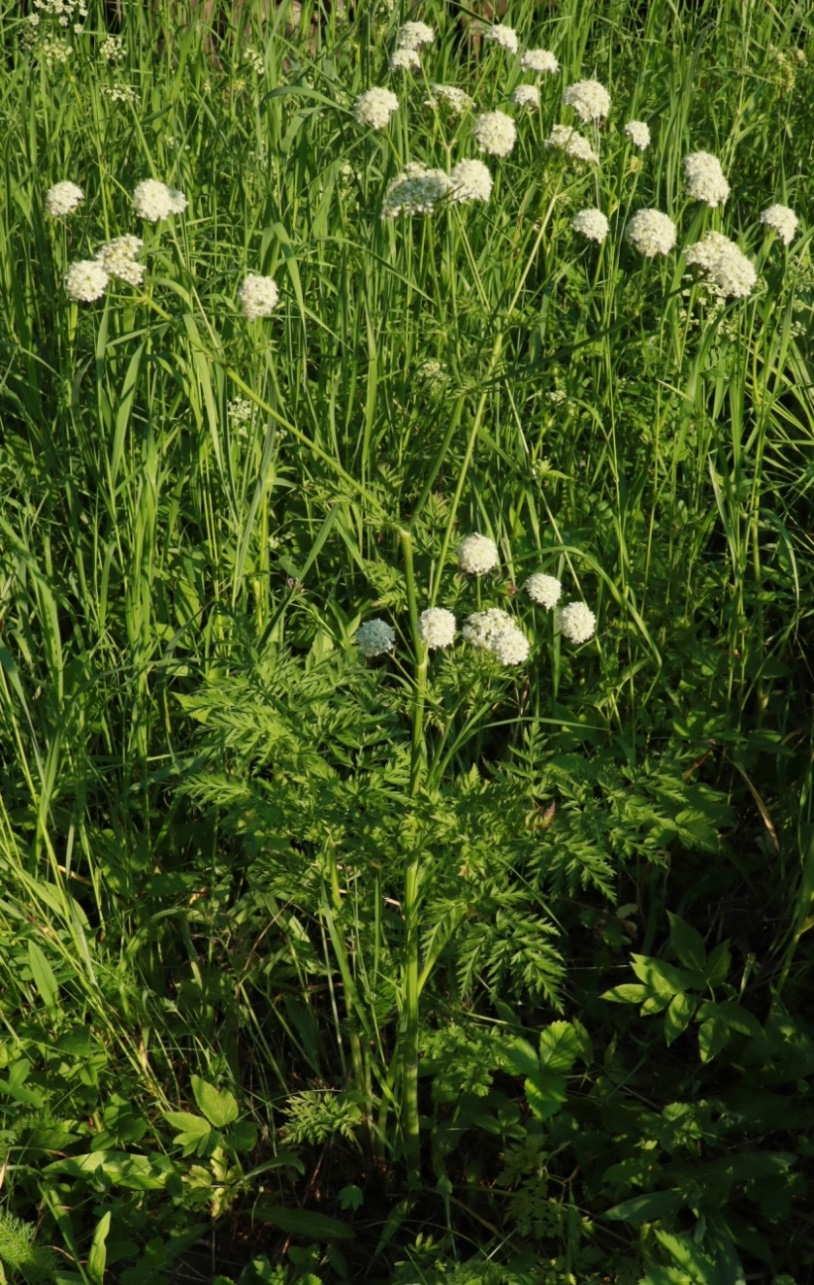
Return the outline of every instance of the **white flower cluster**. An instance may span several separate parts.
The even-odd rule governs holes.
[[[480,648],[490,651],[505,666],[521,664],[529,657],[529,644],[526,636],[508,613],[496,607],[470,615],[464,624],[462,631],[467,641]]]
[[[374,87],[360,94],[354,102],[354,115],[357,122],[361,125],[380,130],[387,127],[390,115],[399,108],[399,101],[395,94],[386,88]]]
[[[544,146],[562,151],[573,159],[588,163],[598,163],[599,158],[589,142],[575,130],[559,124],[555,124],[548,138],[544,140]]]
[[[416,69],[420,69],[421,64],[419,54],[415,48],[407,47],[399,47],[391,55],[389,64],[392,71],[400,71]]]
[[[574,231],[590,240],[602,243],[608,234],[609,224],[607,217],[598,208],[587,208],[578,212],[571,221],[571,226]]]
[[[745,298],[750,294],[756,283],[757,275],[753,265],[733,241],[720,233],[709,231],[701,241],[689,246],[686,251],[686,260],[688,264],[698,267],[704,275],[706,284],[712,294],[719,298]]]
[[[477,575],[481,575],[491,570],[497,565],[499,558],[497,547],[492,539],[479,533],[474,533],[465,537],[457,547],[457,556],[460,567],[465,572]]]
[[[452,612],[443,608],[429,608],[422,612],[419,618],[419,633],[422,640],[429,649],[440,649],[448,647],[453,643],[456,631],[456,619]]]
[[[423,22],[417,21],[411,21],[402,25],[399,31],[397,39],[397,49],[418,50],[423,46],[433,43],[435,36],[433,29]]]
[[[623,127],[623,132],[630,140],[633,145],[643,152],[650,145],[651,139],[650,129],[646,123],[641,121],[631,120]]]
[[[676,229],[672,220],[665,214],[655,209],[645,208],[633,215],[627,224],[625,236],[634,249],[646,257],[653,257],[658,254],[667,254],[676,244]]]
[[[394,218],[401,214],[415,215],[432,213],[437,202],[449,193],[451,181],[449,177],[443,170],[429,168],[421,163],[411,162],[406,166],[404,171],[391,181],[386,191],[381,214],[381,218]]]
[[[250,48],[244,51],[243,58],[243,62],[256,77],[263,77],[265,73],[265,62],[263,54],[259,50]]]
[[[525,581],[525,588],[528,595],[533,601],[543,606],[548,610],[552,610],[560,600],[562,589],[561,582],[555,577],[542,573],[534,573]]]
[[[126,56],[126,52],[123,40],[121,36],[113,35],[107,35],[102,41],[99,46],[99,57],[104,61],[111,63],[118,63],[123,61]]]
[[[395,642],[395,632],[389,624],[380,618],[376,618],[362,624],[356,632],[355,639],[362,655],[369,658],[384,654],[393,649]]]
[[[247,398],[238,397],[227,402],[227,414],[230,422],[236,424],[244,424],[251,421],[253,414],[253,405]]]
[[[131,86],[122,84],[112,86],[106,85],[100,85],[100,94],[104,97],[108,98],[111,102],[124,102],[132,104],[137,104],[139,100],[138,92]]]
[[[64,216],[76,210],[84,197],[84,192],[79,186],[69,180],[64,180],[53,185],[46,194],[45,201],[45,207],[48,214],[53,217],[59,217]]]
[[[761,211],[760,222],[776,232],[785,245],[790,244],[796,234],[799,224],[799,220],[793,210],[781,204],[774,204]]]
[[[596,622],[594,613],[583,602],[572,602],[563,608],[558,615],[558,626],[561,633],[572,643],[581,644],[589,640],[594,635]]]
[[[548,50],[540,49],[531,49],[523,52],[520,59],[520,66],[522,70],[545,74],[553,74],[559,71],[559,64],[554,54]]]
[[[242,312],[247,319],[251,321],[269,317],[279,301],[279,292],[273,278],[250,273],[245,278],[238,292],[238,297]]]
[[[478,115],[472,128],[480,151],[491,155],[506,156],[510,154],[516,141],[516,129],[514,121],[507,115],[499,110]]]
[[[486,26],[482,28],[484,40],[494,42],[507,51],[513,54],[517,53],[519,44],[517,35],[514,29],[504,24],[497,24],[490,26]]]
[[[605,87],[595,80],[589,79],[574,83],[566,88],[562,98],[564,105],[572,107],[583,122],[593,121],[597,122],[606,118],[610,109],[610,97]]]
[[[168,187],[160,181],[149,179],[138,184],[133,193],[132,204],[137,215],[147,221],[156,222],[165,219],[171,214],[181,214],[187,207],[187,200],[182,192]]]
[[[100,298],[104,293],[109,280],[108,275],[100,263],[93,260],[82,260],[74,263],[67,270],[64,281],[66,291],[70,299],[81,302],[91,302]]]
[[[145,269],[143,264],[137,263],[136,256],[143,247],[143,241],[132,235],[124,235],[105,243],[97,253],[96,260],[109,276],[122,280],[135,287],[142,283]]]
[[[479,201],[488,202],[492,191],[493,179],[487,166],[481,161],[473,159],[460,161],[453,167],[450,176],[449,201],[456,203],[465,203],[471,201]]]
[[[540,103],[540,92],[536,85],[521,84],[512,92],[512,100],[516,106],[522,108],[526,107],[530,110],[535,110],[539,109]]]
[[[464,91],[455,86],[440,84],[432,84],[430,96],[426,101],[427,106],[438,107],[439,103],[446,105],[453,114],[460,115],[474,107],[474,100]]]
[[[687,194],[690,199],[702,201],[712,208],[725,204],[730,192],[730,187],[724,176],[719,160],[713,155],[703,150],[685,156],[683,164],[687,185]]]

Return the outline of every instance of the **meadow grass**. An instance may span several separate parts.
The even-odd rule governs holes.
[[[338,5],[90,7],[71,2],[3,12],[0,376],[0,867],[0,1134],[6,1209],[0,1215],[0,1281],[240,1281],[805,1281],[812,1263],[807,1095],[814,1077],[809,938],[814,881],[810,692],[812,409],[809,346],[814,289],[807,218],[814,81],[811,4],[513,1],[504,15],[524,48],[553,50],[559,71],[532,74],[461,5]],[[441,198],[431,213],[384,217],[391,184],[412,163],[451,173],[461,159],[484,161],[494,182],[488,201]],[[141,284],[113,279],[96,302],[70,298],[66,271],[124,234],[143,238]],[[730,237],[756,270],[753,287],[719,298],[685,254],[710,231]],[[529,659],[510,665],[460,632],[464,619],[498,607],[530,645]],[[577,644],[523,585],[542,571],[595,615],[595,632]],[[715,208],[688,197],[683,158],[701,150],[719,158],[732,192]],[[670,216],[676,248],[646,257],[625,234],[643,208]],[[188,206],[155,222],[137,218],[131,193],[148,178],[184,193]],[[518,141],[505,157],[479,153],[472,120],[497,109],[514,117]],[[416,71],[389,70],[401,22],[420,19],[436,32]],[[611,95],[607,119],[583,122],[561,97],[578,80],[597,80]],[[248,273],[274,278],[280,299],[266,318],[247,319],[238,292]],[[454,611],[460,629],[450,649],[427,648],[420,615],[431,606]],[[400,101],[384,129],[358,123],[357,95],[378,85]],[[496,569],[467,574],[455,551],[475,531],[495,541]],[[579,129],[600,159],[583,164],[545,143],[557,123]],[[464,88],[476,105],[462,116],[427,101],[436,82]],[[85,193],[73,213],[49,215],[45,194],[66,179]],[[759,216],[778,202],[801,220],[788,245]],[[582,209],[601,209],[610,227],[600,244],[571,226]],[[366,658],[359,627],[380,618],[394,644]],[[540,86],[538,111],[512,105],[521,83]],[[652,131],[644,151],[623,130],[633,119]]]

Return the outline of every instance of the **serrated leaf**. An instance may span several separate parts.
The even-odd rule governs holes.
[[[32,939],[28,946],[28,960],[34,982],[41,999],[48,1009],[52,1011],[56,1009],[58,1003],[59,991],[57,980],[49,963],[41,949]]]
[[[541,1071],[525,1080],[524,1087],[528,1103],[534,1116],[541,1121],[549,1119],[558,1112],[566,1100],[566,1082],[564,1076],[556,1074],[549,1074]]]
[[[542,1031],[540,1037],[540,1065],[549,1073],[569,1072],[579,1052],[579,1039],[572,1025],[566,1021],[555,1021]]]
[[[685,1031],[691,1020],[696,1006],[696,1001],[680,991],[671,1001],[666,1010],[664,1028],[666,1045],[670,1046],[675,1039]]]
[[[535,1074],[539,1069],[539,1060],[537,1052],[529,1042],[518,1037],[508,1046],[503,1055],[505,1059],[506,1069],[512,1073],[518,1075],[527,1076]]]
[[[684,967],[703,971],[706,963],[706,950],[703,938],[697,930],[676,915],[668,911],[668,917],[670,924],[670,942],[673,950]]]
[[[209,1122],[216,1128],[221,1128],[237,1119],[239,1111],[237,1102],[233,1095],[227,1090],[222,1091],[197,1076],[193,1075],[190,1080],[198,1107]]]
[[[182,1136],[185,1141],[208,1135],[211,1131],[211,1127],[208,1121],[202,1117],[186,1112],[165,1112],[165,1118],[174,1130],[178,1130],[178,1136],[173,1140],[178,1142]]]

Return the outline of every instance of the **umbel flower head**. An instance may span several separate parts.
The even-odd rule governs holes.
[[[381,218],[395,218],[400,214],[415,215],[432,213],[436,203],[448,193],[450,188],[450,177],[441,169],[430,169],[421,163],[411,162],[406,166],[404,171],[391,181],[385,194]]]
[[[507,51],[514,54],[518,49],[518,38],[514,29],[504,24],[495,24],[491,26],[486,26],[482,29],[484,40],[494,42]]]
[[[45,207],[48,214],[53,217],[61,217],[71,213],[76,210],[84,197],[84,192],[79,186],[67,179],[52,186],[48,191],[45,198]]]
[[[583,122],[592,121],[596,122],[606,118],[610,109],[610,97],[606,89],[597,81],[590,79],[577,82],[567,87],[563,94],[562,100],[564,105],[572,107]]]
[[[490,171],[484,163],[475,159],[467,159],[459,162],[453,167],[450,176],[449,200],[454,203],[465,203],[471,201],[488,202],[492,191],[493,181]]]
[[[97,300],[103,295],[108,284],[109,278],[104,268],[97,262],[93,260],[84,260],[73,263],[67,270],[64,281],[67,294],[73,301],[90,302]]]
[[[132,235],[124,235],[104,244],[97,253],[96,260],[102,266],[109,276],[122,280],[131,285],[136,286],[142,283],[145,269],[143,264],[137,263],[136,256],[143,247],[143,240]]]
[[[571,158],[587,163],[598,163],[599,158],[589,142],[577,130],[555,123],[548,138],[544,140],[544,146],[562,151]]]
[[[182,192],[168,187],[160,181],[149,179],[138,184],[133,193],[132,203],[135,213],[146,221],[156,222],[166,218],[171,214],[181,213],[187,208],[187,200]]]
[[[516,141],[516,127],[512,118],[499,110],[478,115],[474,123],[473,130],[480,151],[493,155],[506,156],[510,154]]]
[[[674,247],[676,240],[676,228],[671,219],[660,211],[650,208],[639,210],[629,221],[625,231],[626,238],[634,249],[646,257],[653,257],[658,254],[666,254]]]
[[[529,644],[526,636],[508,613],[498,608],[492,608],[485,611],[474,613],[464,623],[462,632],[467,641],[473,645],[491,652],[504,665],[514,665],[522,663],[528,658]]]
[[[540,91],[536,85],[522,84],[515,88],[512,94],[512,101],[520,108],[526,107],[530,110],[535,110],[539,109],[540,103]]]
[[[438,108],[439,104],[445,105],[452,114],[459,115],[475,106],[474,100],[463,90],[455,86],[440,84],[433,84],[430,93],[430,98],[426,100],[426,105]]]
[[[388,125],[390,115],[398,109],[399,105],[398,97],[388,89],[378,87],[374,87],[362,93],[356,98],[353,109],[355,118],[360,125],[367,126],[376,130],[384,129]]]
[[[403,24],[399,30],[397,38],[397,45],[398,49],[417,50],[424,45],[432,44],[435,38],[435,33],[431,27],[421,21],[413,21]]]
[[[279,301],[279,291],[272,277],[253,274],[248,274],[244,280],[238,292],[238,297],[242,312],[249,321],[269,317]]]
[[[760,215],[760,222],[770,229],[776,232],[785,245],[791,244],[800,222],[793,210],[781,204],[773,204],[762,211]]]
[[[559,601],[562,591],[561,582],[555,577],[542,573],[534,573],[525,581],[525,588],[528,595],[532,600],[549,610],[553,609]]]
[[[453,643],[456,630],[456,619],[452,612],[443,608],[429,608],[422,612],[419,618],[419,633],[422,640],[429,649],[437,649],[449,647]]]
[[[602,243],[608,234],[609,228],[608,218],[597,208],[587,208],[578,212],[572,220],[571,225],[572,229],[587,239]]]
[[[685,156],[683,164],[687,185],[687,194],[690,199],[702,201],[712,208],[725,204],[730,192],[730,187],[724,176],[719,160],[713,155],[703,150]]]
[[[594,634],[596,621],[594,613],[583,602],[571,602],[560,611],[558,620],[560,632],[570,641],[576,644],[580,644],[589,640]]]
[[[686,251],[686,260],[688,264],[699,268],[704,275],[704,280],[711,293],[720,298],[743,298],[748,296],[756,283],[757,275],[752,263],[740,250],[736,244],[723,234],[709,231],[702,240],[689,246]]]
[[[465,537],[458,546],[457,553],[459,565],[463,571],[480,576],[493,569],[498,563],[499,557],[496,544],[492,539],[479,533],[474,533]]]
[[[630,140],[633,145],[643,152],[650,145],[651,139],[650,129],[645,122],[633,120],[627,123],[623,128],[623,132]]]
[[[421,64],[419,55],[416,49],[411,47],[399,47],[393,53],[390,58],[390,69],[394,71],[399,71],[416,69],[420,69]]]
[[[520,66],[522,70],[530,71],[542,74],[553,74],[559,71],[559,64],[554,54],[548,50],[540,49],[531,49],[523,52],[520,59]]]
[[[393,649],[395,642],[395,632],[389,624],[380,618],[376,618],[361,624],[355,636],[355,641],[363,655],[368,658],[383,654]]]

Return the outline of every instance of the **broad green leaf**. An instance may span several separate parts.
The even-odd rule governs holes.
[[[542,1031],[540,1037],[540,1065],[550,1073],[569,1072],[579,1052],[579,1039],[572,1025],[566,1021],[555,1021]]]
[[[710,1001],[703,1004],[699,1010],[699,1017],[703,1020],[711,1019],[720,1021],[731,1030],[758,1039],[762,1034],[762,1028],[755,1016],[735,1001],[714,1002]]]
[[[191,1083],[197,1104],[203,1114],[215,1128],[221,1128],[237,1119],[239,1111],[237,1102],[233,1095],[227,1090],[222,1091],[197,1076],[193,1075],[191,1079]]]
[[[84,1176],[100,1169],[112,1183],[134,1190],[144,1191],[161,1189],[166,1186],[169,1170],[151,1157],[114,1151],[96,1151],[63,1158],[53,1162],[44,1168],[43,1173],[64,1173],[75,1176]]]
[[[678,1189],[671,1189],[664,1191],[644,1194],[624,1201],[608,1210],[604,1216],[609,1219],[639,1224],[669,1217],[675,1214],[684,1202],[684,1194]]]
[[[316,1212],[276,1205],[262,1197],[253,1206],[254,1216],[262,1222],[271,1223],[285,1233],[319,1241],[342,1240],[350,1240],[354,1238],[354,1230],[338,1220]]]
[[[670,924],[670,942],[673,950],[681,962],[686,968],[703,970],[706,963],[706,951],[703,939],[699,932],[676,915],[668,911],[667,913]]]
[[[699,1050],[701,1061],[706,1063],[710,1061],[724,1048],[728,1041],[730,1033],[728,1026],[723,1022],[713,1017],[702,1022],[699,1028]]]
[[[524,1086],[527,1100],[534,1116],[541,1121],[547,1120],[558,1112],[566,1100],[566,1082],[564,1076],[540,1071],[525,1080]]]
[[[364,1202],[364,1194],[361,1188],[354,1184],[351,1184],[340,1189],[338,1195],[340,1208],[344,1211],[350,1210],[354,1211],[360,1208]]]
[[[36,987],[41,999],[48,1009],[52,1011],[56,1009],[59,996],[59,989],[57,981],[50,964],[39,946],[31,939],[28,948],[28,956],[29,964]]]
[[[666,1042],[668,1046],[681,1034],[685,1031],[691,1020],[697,1001],[680,991],[671,1001],[666,1011],[664,1027]]]
[[[700,981],[695,974],[656,958],[633,954],[631,958],[631,967],[638,978],[658,994],[670,996],[679,992],[691,989]]]
[[[724,941],[717,946],[709,954],[704,971],[704,983],[712,988],[723,983],[728,975],[731,964],[731,958],[728,941]]]
[[[529,1076],[539,1071],[539,1060],[537,1052],[529,1042],[521,1038],[516,1038],[504,1053],[507,1070],[516,1075]]]
[[[166,1112],[165,1117],[171,1127],[178,1131],[172,1141],[178,1145],[184,1146],[210,1136],[211,1126],[206,1119],[188,1112],[178,1111],[180,1112]]]
[[[601,994],[599,998],[611,1002],[639,1004],[648,996],[648,988],[640,984],[629,983],[619,985]]]
[[[664,994],[655,994],[651,993],[645,1000],[641,1007],[640,1012],[641,1016],[648,1016],[657,1014],[663,1011],[668,1006],[671,1001],[672,996],[668,993]]]
[[[103,1285],[106,1263],[106,1240],[110,1229],[111,1219],[111,1210],[102,1216],[97,1224],[89,1252],[86,1267],[87,1273],[94,1285]]]

